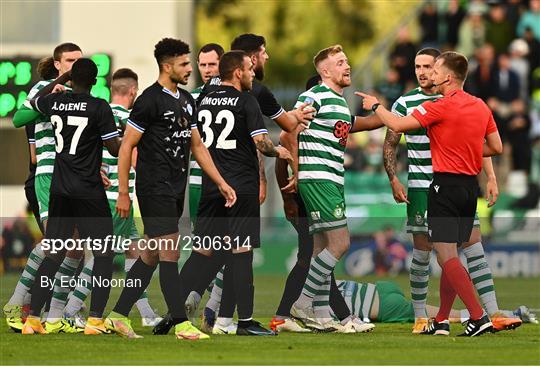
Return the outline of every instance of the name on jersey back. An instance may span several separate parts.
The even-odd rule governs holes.
[[[200,106],[206,105],[219,106],[236,106],[239,99],[239,97],[204,97],[200,104]]]
[[[52,110],[61,111],[86,111],[87,107],[87,102],[66,103],[56,102],[56,100],[51,108]]]

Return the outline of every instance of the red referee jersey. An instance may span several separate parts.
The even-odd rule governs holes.
[[[487,105],[480,99],[460,90],[456,90],[435,101],[428,101],[417,107],[412,114],[428,132],[432,157],[433,172],[438,172],[474,175],[478,174],[482,171],[483,146],[486,136],[498,130],[491,112]]]

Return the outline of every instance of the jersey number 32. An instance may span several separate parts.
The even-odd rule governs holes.
[[[214,132],[211,127],[212,122],[213,123],[220,125],[225,121],[225,127],[220,132],[216,142],[216,149],[236,149],[236,139],[228,139],[228,138],[234,127],[235,123],[235,118],[233,113],[229,110],[222,110],[218,112],[214,119],[210,110],[199,110],[198,117],[199,121],[202,122],[202,128],[205,135],[203,141],[206,147],[208,148],[214,143]]]

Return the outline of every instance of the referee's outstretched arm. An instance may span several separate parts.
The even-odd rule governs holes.
[[[376,97],[360,92],[355,93],[363,98],[363,109],[373,111],[387,127],[397,133],[402,133],[408,131],[423,128],[419,121],[411,115],[402,117],[394,114],[381,105]]]

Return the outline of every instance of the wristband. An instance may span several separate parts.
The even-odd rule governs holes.
[[[376,111],[376,110],[380,105],[380,103],[376,103],[372,106],[371,110],[374,112]]]

